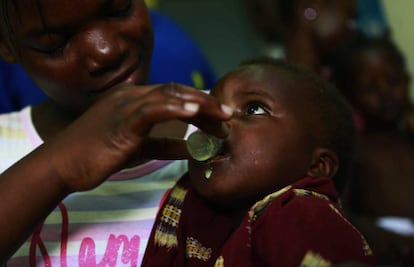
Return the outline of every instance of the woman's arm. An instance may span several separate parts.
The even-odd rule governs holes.
[[[223,112],[219,104],[212,96],[185,86],[174,84],[154,86],[135,86],[123,85],[121,89],[110,95],[105,96],[63,131],[50,141],[45,143],[0,175],[0,215],[0,228],[2,232],[0,236],[0,264],[5,262],[26,239],[39,223],[70,193],[93,189],[103,182],[112,174],[118,171],[134,159],[142,159],[147,157],[176,159],[185,157],[183,149],[165,140],[158,142],[147,137],[154,124],[177,119],[193,123],[211,133],[218,135],[225,135],[225,128],[221,122],[229,118],[230,114]],[[212,122],[207,125],[197,125],[198,115],[210,117]],[[156,150],[149,151],[148,143],[157,144]]]

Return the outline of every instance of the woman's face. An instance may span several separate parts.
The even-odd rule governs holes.
[[[58,104],[71,112],[78,113],[82,112],[104,93],[120,83],[146,84],[148,78],[153,42],[152,30],[148,11],[143,0],[38,0],[38,4],[32,0],[21,2],[9,1],[9,7],[7,11],[9,22],[12,28],[2,32],[4,36],[3,42],[8,41],[8,49],[12,54],[12,59],[21,63],[23,67],[39,87],[52,99]]]

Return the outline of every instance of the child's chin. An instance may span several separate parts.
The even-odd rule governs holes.
[[[206,202],[207,203],[212,206],[216,209],[225,211],[228,210],[237,210],[246,206],[244,203],[231,197],[227,194],[221,194],[217,192],[211,193],[213,192],[199,192],[200,195]]]

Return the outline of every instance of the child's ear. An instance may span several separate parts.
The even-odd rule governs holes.
[[[312,164],[308,170],[307,175],[311,177],[327,177],[332,178],[336,173],[338,169],[338,158],[335,152],[329,149],[323,148],[317,148],[314,152],[312,160]]]

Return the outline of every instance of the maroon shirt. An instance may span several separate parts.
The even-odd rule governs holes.
[[[328,266],[332,264],[350,261],[357,261],[374,265],[372,252],[362,235],[346,220],[338,203],[338,197],[330,178],[304,178],[291,185],[268,196],[254,205],[246,215],[239,227],[235,229],[229,216],[214,209],[205,203],[190,187],[188,177],[184,176],[173,189],[160,210],[150,238],[142,266],[146,267],[151,266],[198,266],[232,267],[239,266],[280,266],[284,267],[315,266]],[[316,261],[320,265],[313,265]]]

